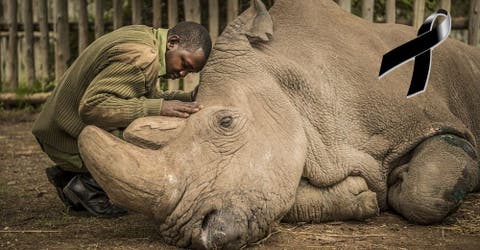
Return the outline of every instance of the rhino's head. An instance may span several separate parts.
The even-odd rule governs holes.
[[[163,117],[148,117],[140,119],[131,124],[124,134],[126,141],[121,140],[98,128],[91,126],[85,128],[79,138],[80,151],[87,167],[115,203],[153,217],[159,225],[161,233],[167,242],[182,247],[238,247],[258,240],[267,233],[271,224],[287,213],[295,199],[295,192],[301,177],[306,153],[306,139],[300,117],[272,76],[261,70],[263,62],[256,54],[259,48],[254,48],[270,41],[273,30],[271,17],[261,2],[257,0],[254,5],[231,24],[219,38],[203,74],[197,100],[206,107],[187,119]]]

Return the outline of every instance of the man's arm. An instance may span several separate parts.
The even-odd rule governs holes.
[[[159,115],[183,117],[187,117],[192,113],[198,112],[202,106],[194,102],[168,101],[160,98],[149,99],[144,96],[147,91],[144,73],[136,66],[124,63],[116,62],[101,71],[90,84],[80,102],[79,111],[81,117],[84,123],[94,125],[106,129],[123,128],[127,126],[134,120],[140,117]]]
[[[141,69],[133,65],[119,62],[115,62],[104,69],[94,78],[85,92],[80,103],[79,112],[82,119],[86,124],[92,124],[104,128],[124,128],[134,120],[140,117],[156,115],[161,115],[163,99],[148,99],[144,96],[146,93],[145,77]]]
[[[161,91],[154,87],[152,96],[156,98],[161,98],[165,100],[177,100],[185,102],[193,102],[196,100],[196,96],[200,85],[199,83],[192,91],[187,92],[180,90],[175,90]]]
[[[161,98],[167,100],[177,100],[185,102],[190,102],[194,101],[193,96],[193,91],[187,92],[180,90],[173,90],[163,91],[159,90],[154,93],[154,97],[157,98]]]

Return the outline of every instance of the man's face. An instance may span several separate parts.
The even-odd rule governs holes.
[[[188,73],[193,72],[199,72],[203,67],[205,63],[206,59],[203,50],[200,48],[194,51],[190,51],[182,47],[178,42],[175,36],[168,38],[167,50],[165,54],[166,73],[162,78],[170,79],[174,79],[181,78],[185,77]]]

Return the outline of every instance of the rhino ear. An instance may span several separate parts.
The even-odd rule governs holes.
[[[243,32],[251,43],[265,42],[269,42],[272,37],[273,33],[273,23],[272,19],[265,6],[261,0],[252,0],[253,3],[250,8],[245,11],[239,18],[244,25],[242,28]]]

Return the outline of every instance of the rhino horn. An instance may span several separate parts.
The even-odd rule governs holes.
[[[120,204],[128,209],[148,215],[160,221],[162,221],[173,211],[180,199],[185,187],[181,174],[175,168],[169,167],[168,161],[163,157],[164,153],[160,150],[143,149],[132,144],[128,143],[97,127],[93,126],[87,126],[81,133],[79,137],[79,149],[84,161],[85,165],[98,183],[106,191],[113,203]]]

